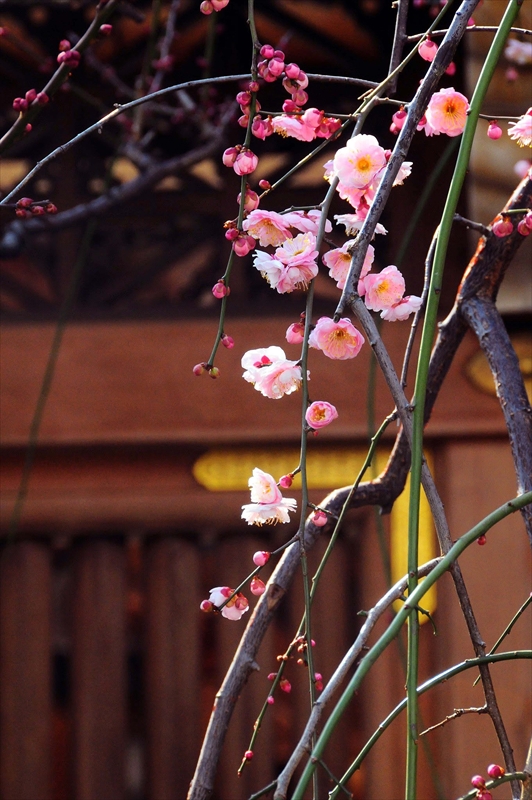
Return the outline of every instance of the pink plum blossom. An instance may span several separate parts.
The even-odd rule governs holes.
[[[243,223],[243,229],[249,233],[253,238],[258,239],[261,246],[277,246],[287,239],[292,238],[289,229],[290,223],[286,221],[284,217],[276,212],[257,209],[250,213]]]
[[[403,276],[396,266],[392,266],[387,267],[378,273],[370,273],[364,279],[364,286],[365,292],[364,297],[367,308],[376,311],[383,311],[390,308],[400,302],[403,296],[405,289],[405,282]]]
[[[263,566],[267,563],[270,558],[270,552],[266,551],[256,551],[253,556],[253,563],[257,566]]]
[[[325,401],[314,401],[308,408],[305,414],[305,418],[308,426],[316,430],[328,425],[339,416],[335,406]]]
[[[277,249],[275,257],[262,251],[256,251],[253,263],[254,267],[259,270],[272,288],[277,290],[279,294],[289,293],[298,288],[306,289],[309,282],[317,275],[318,267],[315,261],[311,260],[300,263],[283,263],[277,256],[281,249]]]
[[[467,113],[469,109],[469,101],[464,95],[450,87],[439,91],[432,95],[425,115],[427,123],[434,134],[438,135],[442,133],[446,134],[451,137],[460,135],[464,130],[467,119]],[[425,131],[427,134],[427,128],[425,125]]]
[[[244,209],[246,214],[250,214],[250,213],[258,208],[260,201],[258,194],[254,191],[250,189],[249,185],[246,185],[246,188],[244,196]],[[237,203],[240,204],[241,200],[241,193],[239,193],[237,197]]]
[[[350,138],[345,147],[339,149],[333,158],[333,172],[346,188],[362,188],[371,183],[375,176],[386,163],[385,151],[379,144],[375,137],[367,134],[359,134]]]
[[[513,123],[509,123],[508,134],[511,138],[517,142],[521,147],[526,146],[532,146],[532,108],[529,108],[525,115],[519,118],[517,122]]]
[[[326,525],[328,521],[328,518],[326,513],[318,509],[313,513],[311,517],[311,522],[318,527],[322,527]],[[317,676],[320,673],[316,673]]]
[[[243,378],[254,385],[255,389],[265,396],[274,399],[278,399],[299,389],[302,379],[301,368],[296,361],[287,360],[284,351],[279,347],[270,345],[270,347],[247,351],[242,358],[241,364],[244,369]]]
[[[255,239],[248,235],[241,235],[233,240],[233,249],[238,257],[243,257],[253,250],[255,247]]]
[[[362,334],[357,330],[348,318],[342,318],[337,323],[329,317],[321,317],[312,331],[309,338],[309,345],[320,350],[328,357],[332,359],[343,360],[353,358],[358,355],[364,341]]]
[[[308,232],[299,234],[295,237],[284,241],[281,247],[277,248],[275,252],[275,257],[283,263],[290,266],[294,266],[306,263],[315,260],[318,255],[318,250],[316,250],[316,238],[312,233]]]
[[[242,506],[242,516],[248,523],[261,525],[265,523],[279,522],[289,522],[289,512],[295,510],[297,504],[296,500],[283,497],[273,477],[259,469],[255,468],[252,476],[248,482],[251,492],[251,503]]]
[[[356,240],[348,240],[342,247],[330,250],[322,258],[324,264],[328,267],[330,276],[335,280],[339,289],[344,288],[351,261],[351,255],[348,251],[349,247],[355,244]],[[369,244],[360,275],[360,281],[370,271],[374,258],[374,248]]]
[[[254,468],[252,476],[248,481],[248,485],[251,493],[251,501],[254,503],[274,503],[278,502],[282,499],[282,495],[273,476],[258,468]]]
[[[402,298],[398,303],[391,307],[383,310],[380,315],[383,320],[390,321],[403,321],[407,319],[410,314],[418,311],[422,303],[422,298],[412,295]]]
[[[265,591],[266,587],[264,582],[259,578],[254,576],[250,583],[250,589],[251,593],[257,596],[262,595]]]
[[[365,217],[361,217],[357,214],[342,214],[333,216],[337,220],[337,224],[341,224],[345,226],[346,232],[349,235],[355,235],[362,227]],[[387,234],[387,230],[382,224],[378,223],[375,229],[375,233],[385,235]]]
[[[502,135],[502,130],[498,124],[496,120],[492,120],[489,124],[487,132],[488,137],[493,140],[498,140]]]
[[[308,142],[313,141],[316,137],[315,128],[303,121],[301,117],[297,116],[288,116],[284,114],[276,117],[272,121],[272,125],[274,132],[284,137],[290,137],[302,141]]]
[[[239,620],[249,609],[249,605],[248,601],[243,594],[239,592],[222,608],[221,615],[226,618],[232,620]],[[216,587],[210,590],[209,602],[218,607],[222,605],[230,597],[234,594],[234,590],[226,586]]]
[[[315,236],[317,236],[322,212],[317,209],[312,209],[308,211],[293,211],[282,215],[283,220],[292,228],[296,229],[303,233],[311,233]],[[330,221],[326,220],[324,232],[332,232],[332,226]]]
[[[499,219],[493,223],[492,227],[492,231],[497,237],[502,238],[511,234],[513,230],[513,225],[510,219],[508,217]]]

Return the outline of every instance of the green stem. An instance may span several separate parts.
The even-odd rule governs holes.
[[[363,658],[326,723],[309,759],[293,795],[291,800],[302,800],[307,785],[316,767],[314,757],[320,758],[335,728],[365,676],[381,654],[395,637],[412,611],[429,589],[449,568],[465,549],[501,520],[532,502],[532,491],[529,491],[504,504],[492,512],[456,541],[452,547],[432,571],[415,589],[405,604],[383,634]]]
[[[433,687],[448,680],[458,674],[466,670],[480,665],[524,658],[532,659],[532,650],[518,651],[493,654],[467,660],[446,670],[428,680],[416,689],[419,697]],[[330,794],[329,800],[335,800],[338,794],[339,788],[346,783],[359,768],[362,762],[374,745],[393,721],[405,707],[408,699],[404,698],[382,722],[361,750],[356,758],[342,777],[337,788]]]
[[[519,10],[520,0],[510,0],[485,61],[471,100],[469,115],[462,138],[453,176],[449,189],[443,213],[437,240],[419,356],[414,396],[413,430],[408,545],[409,597],[417,586],[418,531],[423,445],[424,412],[429,363],[436,324],[439,299],[449,238],[454,216],[467,171],[479,113],[496,66],[504,47],[507,36]],[[408,625],[407,722],[407,763],[405,796],[407,800],[415,800],[417,779],[417,711],[418,643],[418,614],[410,615]]]

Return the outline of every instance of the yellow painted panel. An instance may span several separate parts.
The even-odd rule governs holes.
[[[410,485],[410,476],[409,476],[404,490],[394,504],[391,514],[391,524],[390,539],[392,582],[394,583],[407,574],[408,527],[408,517]],[[425,563],[438,555],[434,528],[430,508],[422,488],[420,502],[418,561],[418,565]],[[436,584],[429,589],[421,602],[421,606],[432,614],[437,604],[437,597]],[[397,612],[402,606],[401,601],[397,601],[393,606]],[[420,621],[422,625],[428,618],[424,615],[420,615]],[[429,465],[432,469],[431,458],[426,454]]]

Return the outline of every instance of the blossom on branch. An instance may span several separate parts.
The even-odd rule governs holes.
[[[357,214],[342,214],[340,215],[334,215],[334,217],[337,221],[338,224],[343,224],[345,227],[347,235],[355,235],[362,227],[365,217],[362,217]],[[387,234],[387,230],[381,223],[377,223],[375,229],[375,233],[385,235]]]
[[[221,615],[226,618],[232,620],[239,620],[249,609],[249,604],[247,598],[241,593],[234,594],[234,590],[226,585],[221,587],[216,587],[210,590],[209,602],[218,607],[222,605],[231,595],[235,594],[221,610]]]
[[[274,477],[258,468],[254,468],[252,477],[247,481],[251,491],[251,503],[242,506],[242,517],[250,524],[255,524],[259,525],[280,522],[285,523],[289,522],[289,511],[295,511],[297,504],[296,499],[283,498],[282,493],[277,486]]]
[[[335,406],[325,401],[314,401],[308,408],[305,414],[305,418],[308,426],[316,430],[328,425],[338,417],[338,413]]]
[[[253,238],[258,239],[261,246],[278,246],[287,239],[291,238],[291,234],[289,229],[290,223],[286,220],[284,216],[273,211],[268,211],[260,209],[256,209],[250,213],[243,223],[243,230],[250,234]]]
[[[241,364],[244,369],[243,378],[254,385],[255,389],[265,396],[274,399],[278,399],[299,389],[302,379],[301,367],[298,362],[286,359],[285,352],[279,347],[270,345],[270,347],[247,351],[242,358]]]
[[[336,322],[332,319],[327,317],[321,317],[312,331],[309,338],[309,346],[321,350],[327,357],[337,360],[344,360],[353,358],[357,356],[364,342],[364,338],[347,317]]]
[[[337,177],[345,187],[359,189],[368,186],[386,163],[386,156],[385,151],[374,136],[363,134],[359,134],[350,138],[345,147],[339,149],[333,158],[333,175]]]
[[[469,101],[464,95],[450,87],[433,94],[431,98],[425,115],[426,119],[425,130],[426,135],[437,135],[444,133],[451,137],[460,135],[464,130],[467,119],[467,113],[469,109]]]
[[[518,143],[521,147],[526,146],[532,147],[532,106],[516,123],[509,123],[508,135]]]
[[[335,280],[339,289],[344,289],[352,257],[348,251],[350,246],[354,245],[357,240],[347,240],[342,247],[333,249],[324,254],[322,258],[324,264],[328,267],[330,276]],[[359,282],[370,271],[374,258],[374,249],[372,245],[369,245],[366,254],[360,275]],[[359,294],[361,293],[359,288]]]
[[[315,248],[316,240],[312,233],[305,233],[286,240],[281,247],[276,250],[274,257],[262,251],[257,251],[254,256],[254,265],[261,273],[272,287],[280,293],[292,292],[296,288],[306,289],[309,282],[319,273],[316,259],[318,252]]]
[[[405,321],[411,313],[415,313],[421,306],[422,302],[422,298],[417,296],[412,295],[404,297],[396,304],[381,311],[380,317],[386,321]]]
[[[365,303],[368,309],[376,311],[383,311],[390,308],[400,302],[403,296],[405,289],[405,282],[403,276],[396,266],[391,265],[385,268],[379,273],[370,273],[363,279]]]

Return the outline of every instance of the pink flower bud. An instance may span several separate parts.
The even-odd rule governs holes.
[[[237,228],[232,227],[225,231],[225,238],[230,241],[234,241],[238,238],[240,234]]]
[[[505,775],[505,770],[500,765],[494,764],[490,764],[487,768],[487,773],[492,779],[496,779],[501,777]]]
[[[308,101],[308,93],[303,90],[299,90],[291,96],[293,100],[299,107],[305,105]]]
[[[292,688],[291,683],[286,679],[282,679],[279,684],[280,689],[286,693],[290,693]]]
[[[221,279],[213,286],[212,291],[213,295],[218,299],[221,299],[226,296],[230,294],[230,290]]]
[[[221,339],[221,341],[222,345],[228,349],[232,349],[233,348],[235,343],[233,338],[230,336],[226,334],[224,334]]]
[[[227,148],[224,152],[222,156],[222,161],[225,166],[229,167],[233,167],[235,163],[236,159],[240,152],[241,148],[240,146],[238,147],[233,147]]]
[[[471,779],[471,783],[474,788],[481,789],[485,786],[485,779],[480,775],[474,775]]]
[[[427,39],[418,46],[418,52],[421,57],[428,62],[432,62],[436,55],[438,48],[437,44],[431,40]]]
[[[36,99],[37,95],[37,93],[35,89],[31,89],[26,92],[25,97],[26,101],[30,104]]]
[[[301,344],[304,339],[304,328],[305,330],[304,322],[298,322],[290,325],[286,332],[286,339],[289,343],[294,344]]]
[[[284,70],[284,61],[280,60],[276,58],[272,58],[269,62],[268,67],[270,73],[276,77],[280,77]]]
[[[485,545],[487,541],[487,539],[485,535],[481,535],[477,540],[477,544],[481,546]]]
[[[42,106],[46,105],[49,101],[49,96],[44,92],[39,92],[36,96],[36,100],[38,104]]]
[[[220,372],[218,368],[216,367],[211,367],[208,372],[209,376],[214,379],[216,379],[220,376]]]
[[[236,96],[236,100],[239,105],[244,106],[249,106],[251,102],[251,94],[246,91],[240,91]]]
[[[267,59],[271,59],[273,57],[275,50],[271,45],[266,44],[262,46],[260,50],[260,54],[263,58]]]
[[[22,197],[17,201],[16,206],[18,208],[28,208],[32,205],[33,201],[33,199],[28,197]]]
[[[262,178],[259,182],[259,187],[263,190],[267,190],[271,189],[271,183],[267,180]]]
[[[524,218],[524,220],[528,228],[532,231],[532,211],[528,211]]]
[[[245,194],[244,199],[244,209],[247,214],[254,210],[258,207],[260,202],[258,194],[249,188],[249,186],[246,186]],[[241,195],[240,192],[237,198],[237,201],[240,205]]]
[[[314,512],[311,518],[311,522],[318,527],[322,527],[326,525],[328,521],[327,513],[326,514],[320,510]]]
[[[66,39],[62,39],[59,43],[58,50],[61,51],[65,51],[70,49],[71,45],[70,41]]]
[[[113,28],[114,27],[110,24],[105,23],[100,26],[99,30],[101,34],[105,36],[109,36],[112,32]]]
[[[505,76],[507,82],[512,83],[518,80],[519,76],[519,72],[517,70],[514,66],[510,66],[506,69]]]
[[[23,219],[27,218],[30,214],[28,212],[21,208],[17,208],[15,211],[15,215],[19,218]]]
[[[493,140],[499,139],[502,135],[502,130],[498,124],[496,120],[492,120],[489,124],[487,132],[488,137]]]
[[[210,15],[213,11],[214,10],[212,4],[209,0],[203,0],[200,5],[200,12],[205,15]]]
[[[268,561],[270,557],[270,553],[267,551],[257,551],[253,556],[253,563],[257,566],[264,566]]]
[[[512,233],[513,229],[513,225],[511,221],[503,218],[496,221],[492,226],[492,232],[498,237],[502,238]]]
[[[407,113],[403,106],[392,116],[392,120],[394,124],[399,130],[402,129],[407,118]]]
[[[233,243],[233,249],[236,255],[240,257],[244,257],[255,248],[256,242],[254,238],[249,235],[240,235]]]
[[[205,372],[205,368],[206,366],[204,362],[197,364],[193,367],[193,373],[194,375],[199,376]]]
[[[35,205],[31,207],[31,211],[32,215],[37,216],[41,216],[46,214],[45,209],[41,206],[39,205]]]
[[[287,489],[291,487],[293,482],[293,475],[291,474],[287,474],[282,476],[279,480],[279,486],[284,489]]]
[[[523,236],[527,236],[530,235],[531,231],[527,224],[525,219],[523,219],[518,223],[517,228],[518,232]]]
[[[253,595],[259,596],[263,594],[266,588],[265,584],[261,579],[255,576],[250,583],[250,590]]]
[[[294,63],[291,63],[285,66],[285,74],[287,78],[292,79],[297,79],[300,73],[300,69],[298,65]]]
[[[26,100],[23,98],[18,97],[13,100],[12,106],[14,110],[18,112],[22,112],[26,110],[28,108],[28,104]]]
[[[248,90],[253,93],[254,93],[258,92],[260,87],[258,82],[256,81],[251,81],[248,85]]]
[[[271,695],[267,697],[267,702],[269,705],[273,705],[275,702],[275,700],[273,696]]]
[[[268,674],[267,678],[269,681],[273,681],[277,677],[277,673],[273,672]]]
[[[285,54],[282,50],[277,49],[275,51],[274,49],[273,57],[284,62],[285,60]]]
[[[448,66],[445,71],[445,75],[446,74],[453,77],[456,72],[456,65],[454,62],[450,62]]]
[[[296,104],[292,99],[289,99],[285,100],[282,107],[284,112],[288,114],[292,114],[299,111],[299,108]]]
[[[247,128],[249,121],[249,116],[248,114],[244,114],[238,118],[237,122],[239,126],[243,128]]]
[[[316,672],[314,677],[316,681],[320,681],[323,680],[323,677],[321,673],[317,672]]]
[[[253,751],[249,750],[247,750],[244,754],[244,758],[247,760],[251,760],[253,757]]]
[[[233,168],[236,174],[240,176],[252,173],[256,168],[258,164],[258,157],[250,150],[246,149],[242,149],[240,153],[237,156],[233,165]]]
[[[200,603],[200,610],[206,613],[211,612],[213,609],[213,603],[206,599]]]

